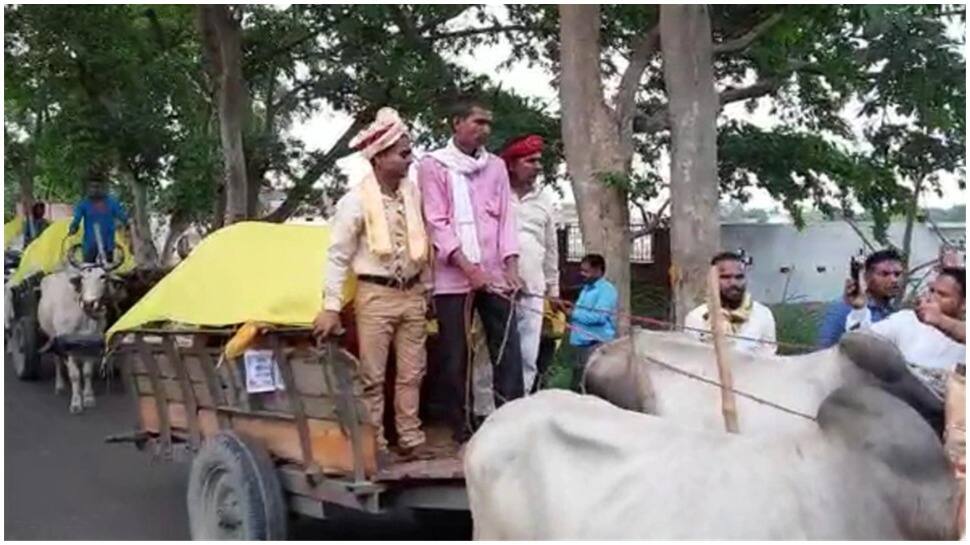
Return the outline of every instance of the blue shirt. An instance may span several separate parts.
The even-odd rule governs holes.
[[[585,284],[581,291],[575,307],[570,317],[570,322],[577,325],[582,331],[573,328],[570,334],[570,345],[575,346],[588,346],[595,343],[613,340],[616,335],[615,318],[614,314],[617,309],[618,295],[614,286],[603,277],[594,282]]]
[[[95,233],[95,225],[100,230],[102,242],[106,252],[114,249],[115,220],[127,224],[127,217],[119,202],[113,196],[107,195],[103,199],[96,201],[86,198],[81,201],[75,206],[73,219],[70,227],[72,231],[78,228],[79,223],[83,220],[84,231],[83,236],[83,247],[89,251],[97,249],[97,241]]]
[[[831,303],[827,309],[818,332],[817,344],[819,348],[827,348],[836,344],[845,332],[846,320],[853,307],[840,299]],[[890,306],[880,306],[874,300],[869,299],[868,306],[873,324],[886,318],[896,310]]]

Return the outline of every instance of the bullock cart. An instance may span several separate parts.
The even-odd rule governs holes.
[[[434,459],[392,463],[377,459],[375,429],[368,424],[358,398],[361,392],[355,356],[333,343],[315,347],[307,328],[276,328],[260,336],[239,357],[226,357],[223,347],[230,341],[230,329],[190,330],[138,329],[126,333],[113,350],[132,395],[136,424],[134,432],[109,438],[109,442],[129,442],[163,460],[192,460],[187,499],[192,539],[285,539],[288,513],[324,519],[335,506],[376,514],[398,507],[438,510],[468,510],[460,458],[445,453]],[[254,393],[254,381],[272,385],[264,392]]]
[[[7,355],[13,365],[16,376],[22,380],[33,380],[38,378],[41,369],[42,355],[40,349],[48,341],[39,326],[37,311],[40,298],[41,282],[46,275],[61,269],[69,262],[74,263],[72,256],[78,252],[79,234],[68,235],[70,219],[54,221],[42,234],[24,249],[5,284],[5,336]],[[135,273],[134,262],[126,246],[119,241],[116,252],[120,257],[117,263],[108,267],[121,275],[121,288],[134,287],[141,283],[145,272]],[[58,340],[57,349],[63,351],[78,351],[89,353],[93,350],[99,351],[103,340],[99,338],[67,338]]]
[[[283,539],[290,513],[322,519],[344,507],[375,515],[396,507],[436,510],[467,510],[461,462],[444,443],[434,458],[396,463],[377,454],[376,434],[359,401],[362,390],[356,358],[348,349],[355,336],[347,335],[343,347],[332,342],[318,348],[308,327],[321,305],[320,285],[330,232],[326,227],[239,222],[208,235],[182,263],[156,285],[108,330],[109,359],[121,370],[132,395],[135,429],[108,439],[113,442],[129,442],[161,459],[192,459],[187,496],[192,538]],[[426,428],[430,444],[436,445],[439,430]],[[353,285],[347,283],[344,302],[352,300]]]

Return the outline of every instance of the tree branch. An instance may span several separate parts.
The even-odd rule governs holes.
[[[671,200],[668,196],[656,213],[652,214],[646,211],[645,207],[638,202],[633,202],[639,209],[644,219],[644,228],[630,232],[630,240],[632,241],[642,237],[647,236],[655,232],[659,227],[663,219],[663,214],[670,204]]]
[[[785,78],[778,76],[765,79],[746,87],[736,88],[728,88],[718,94],[719,106],[723,106],[730,103],[756,98],[770,94],[778,90],[784,82]]]
[[[453,19],[459,16],[472,7],[471,5],[452,5],[448,7],[454,10],[445,12],[441,16],[426,22],[418,28],[418,32],[422,34],[431,31]]]
[[[659,23],[645,34],[638,38],[633,45],[629,62],[622,76],[614,101],[621,126],[625,127],[635,112],[636,96],[643,73],[648,65],[653,54],[658,51],[660,44],[660,32]]]
[[[747,87],[730,87],[718,94],[719,105],[722,107],[727,104],[768,95],[777,91],[791,75],[797,72],[812,72],[817,70],[817,65],[804,61],[792,61],[786,70],[778,74],[764,78]],[[659,132],[670,128],[667,105],[660,108],[648,111],[642,110],[634,117],[634,133],[640,134],[645,133]]]
[[[855,232],[860,238],[870,252],[875,252],[875,247],[866,236],[859,226],[857,225],[855,221],[849,218],[843,214],[842,218]]]
[[[737,38],[723,42],[714,46],[713,52],[715,56],[724,54],[737,52],[745,50],[756,40],[783,19],[784,15],[782,12],[776,12],[763,21],[757,24],[749,31],[743,35]]]
[[[490,27],[472,28],[449,32],[431,33],[427,39],[433,42],[443,39],[454,39],[483,34],[506,32],[526,32],[536,30],[536,27],[527,25],[495,25]]]
[[[348,145],[353,136],[367,125],[366,116],[362,114],[358,116],[326,154],[320,155],[307,171],[294,185],[287,193],[286,197],[276,210],[264,217],[262,221],[279,223],[286,220],[297,208],[303,201],[309,193],[313,185],[323,174],[328,169],[338,160],[352,153]]]

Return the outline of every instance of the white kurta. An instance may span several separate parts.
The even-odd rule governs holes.
[[[900,351],[908,362],[921,367],[949,370],[959,363],[966,363],[966,347],[947,336],[936,328],[921,322],[912,310],[902,310],[891,315],[885,319],[873,324],[866,319],[868,315],[858,311],[851,313],[847,321],[853,326],[852,321],[856,321],[862,329],[868,329],[892,342]]]
[[[766,306],[755,301],[752,305],[752,309],[749,319],[741,325],[736,335],[745,339],[731,338],[734,347],[739,350],[752,353],[773,354],[777,353],[776,336],[776,324],[771,310]],[[710,340],[711,335],[696,330],[710,331],[710,324],[703,316],[708,313],[706,304],[693,309],[687,316],[684,324],[688,332],[700,339],[706,341]]]
[[[547,190],[537,187],[520,198],[513,190],[512,207],[518,221],[519,263],[519,273],[529,294],[559,297],[558,243],[555,225],[553,202]],[[520,301],[517,318],[522,358],[523,376],[525,392],[530,392],[537,375],[537,362],[541,337],[543,300],[535,297],[526,297]]]
[[[559,297],[558,242],[555,225],[553,201],[547,190],[538,187],[520,199],[513,191],[511,204],[518,223],[519,261],[519,273],[528,293],[543,296]],[[535,297],[524,297],[519,300],[517,311],[517,321],[522,359],[524,392],[529,393],[536,379],[538,371],[537,364],[543,321],[543,299]],[[472,377],[472,385],[475,414],[481,416],[489,414],[495,409],[492,391],[492,369],[483,334],[476,336],[476,349]]]

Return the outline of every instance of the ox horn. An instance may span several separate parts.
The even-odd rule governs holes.
[[[83,268],[81,263],[77,261],[76,256],[79,250],[81,250],[82,244],[73,244],[68,250],[66,254],[66,258],[70,265],[77,269]]]
[[[119,268],[124,262],[125,258],[125,251],[122,245],[116,245],[114,255],[114,262],[106,265],[106,271],[110,272],[115,270]]]

